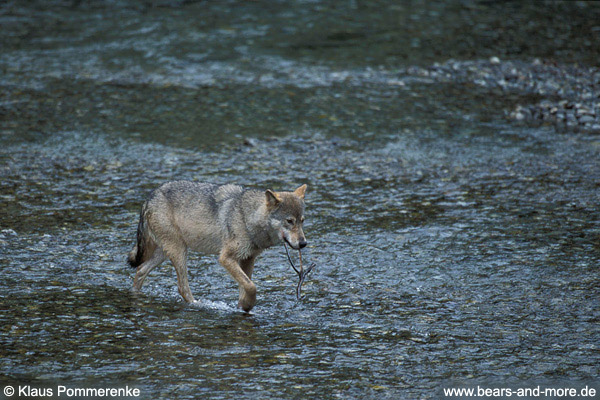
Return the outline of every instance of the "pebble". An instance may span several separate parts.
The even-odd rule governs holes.
[[[584,107],[581,107],[577,109],[576,113],[578,116],[585,115],[592,115],[593,117],[594,113],[589,109]]]

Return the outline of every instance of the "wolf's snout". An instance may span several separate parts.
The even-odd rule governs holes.
[[[300,249],[301,249],[307,246],[307,241],[305,240],[301,240],[298,245]]]

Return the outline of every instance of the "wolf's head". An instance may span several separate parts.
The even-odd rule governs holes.
[[[269,189],[265,192],[267,208],[270,214],[269,221],[271,228],[277,235],[279,239],[285,241],[294,249],[298,250],[305,247],[307,243],[303,230],[304,214],[304,198],[307,186],[305,183],[293,192],[275,192]]]

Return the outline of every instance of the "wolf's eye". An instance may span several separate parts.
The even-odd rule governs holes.
[[[288,224],[293,225],[294,223],[294,219],[292,218],[288,218],[286,221]]]

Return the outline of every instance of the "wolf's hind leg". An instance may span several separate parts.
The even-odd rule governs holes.
[[[160,247],[156,247],[150,259],[141,264],[138,268],[134,279],[133,290],[136,291],[140,291],[145,279],[152,269],[161,264],[166,258],[163,251]]]

